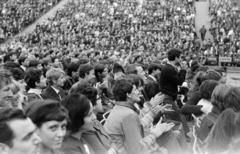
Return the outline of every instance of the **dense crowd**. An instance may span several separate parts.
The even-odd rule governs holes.
[[[162,1],[160,2],[155,0],[149,1],[145,1],[142,5],[137,1],[81,1],[71,1],[64,9],[59,11],[52,19],[42,24],[37,26],[34,32],[26,36],[24,36],[16,40],[15,44],[21,44],[15,48],[26,48],[29,52],[37,46],[40,48],[40,53],[47,48],[48,52],[52,52],[55,54],[66,54],[70,53],[76,57],[86,55],[89,57],[94,55],[93,53],[102,55],[101,57],[107,56],[119,59],[124,59],[128,55],[130,50],[134,52],[131,61],[134,61],[140,54],[145,61],[145,62],[154,61],[159,57],[163,57],[165,51],[171,47],[181,48],[187,54],[194,52],[194,48],[199,48],[198,43],[195,43],[196,39],[194,21],[194,8],[190,1],[178,1],[174,0],[170,1]]]
[[[227,56],[233,56],[238,58],[240,53],[240,38],[239,34],[240,30],[239,22],[240,24],[238,6],[231,0],[211,0],[210,6],[211,26],[209,30],[210,32],[213,37],[213,42],[209,49],[206,53],[206,55]]]
[[[17,34],[23,30],[23,28],[24,28],[32,23],[37,19],[43,14],[47,12],[49,10],[61,0],[1,0],[0,3],[0,18],[1,22],[0,27],[0,44],[2,43],[9,38]]]
[[[199,62],[199,54],[204,50],[196,33],[194,24],[195,12],[192,1],[168,0],[133,1],[129,0],[122,1],[116,0],[81,0],[77,1],[71,1],[51,19],[37,26],[33,33],[21,37],[1,48],[0,85],[0,153],[13,154],[150,154],[239,154],[240,136],[240,88],[226,84],[226,68],[208,68]],[[212,6],[219,4],[214,2]]]

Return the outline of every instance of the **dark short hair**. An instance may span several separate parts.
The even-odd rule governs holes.
[[[36,82],[40,82],[41,77],[42,73],[42,71],[40,69],[34,68],[33,67],[28,69],[27,70],[25,74],[24,80],[29,88],[36,88]]]
[[[15,108],[1,108],[0,111],[0,143],[2,143],[8,145],[10,147],[14,146],[13,145],[12,141],[14,138],[14,133],[12,129],[10,127],[8,123],[9,122],[16,119],[26,119],[26,117],[23,113],[22,110]]]
[[[98,75],[103,73],[105,68],[106,68],[104,64],[98,64],[96,65],[95,65],[94,69],[94,73],[96,78],[99,82],[101,79],[102,81],[101,76]]]
[[[173,48],[175,49],[170,49],[167,54],[168,56],[168,60],[170,61],[174,61],[176,58],[180,58],[181,52],[179,49],[177,49]]]
[[[82,64],[84,65],[80,65],[79,68],[79,77],[84,78],[87,73],[88,75],[90,71],[94,69],[93,68],[90,64]]]
[[[90,109],[90,101],[85,95],[74,93],[75,94],[71,94],[64,98],[64,100],[62,100],[62,104],[66,107],[69,113],[69,118],[70,122],[68,126],[68,130],[72,133],[74,133],[78,132],[80,128],[84,125],[84,116],[85,118],[88,114]]]
[[[29,67],[37,67],[39,63],[40,65],[40,62],[39,61],[34,59],[35,60],[30,60],[28,66]]]
[[[67,70],[67,74],[70,76],[72,76],[72,72],[77,72],[80,64],[77,62],[71,62],[68,67]]]
[[[114,63],[113,66],[113,73],[116,73],[121,72],[125,73],[124,69],[123,68],[120,64],[116,63]]]
[[[13,78],[18,81],[19,80],[25,79],[24,78],[25,72],[19,67],[15,67],[17,68],[12,68],[8,70],[12,73]]]
[[[113,87],[113,91],[114,97],[116,101],[126,101],[127,99],[127,95],[129,92],[130,94],[133,88],[133,86],[132,82],[126,79],[119,79],[121,80],[116,80],[116,81]]]
[[[161,65],[155,63],[151,63],[148,67],[148,74],[152,74],[152,72],[158,69],[161,70]]]
[[[144,85],[143,92],[144,99],[147,101],[150,101],[152,97],[153,97],[158,93],[160,92],[160,87],[158,83],[156,82],[148,82],[148,83]]]
[[[213,91],[218,84],[218,82],[214,80],[206,80],[201,84],[200,88],[200,92],[201,98],[205,99],[210,100],[212,95]]]
[[[137,87],[142,86],[144,85],[144,81],[143,80],[139,75],[135,74],[128,74],[126,77],[127,80],[131,81],[131,83]]]
[[[68,113],[66,109],[58,102],[54,100],[36,100],[32,102],[25,108],[25,112],[28,117],[32,120],[35,125],[39,128],[41,127],[43,123],[50,121],[62,121],[66,119],[67,121],[68,117]]]
[[[96,101],[98,92],[97,89],[93,87],[86,83],[87,84],[79,84],[74,88],[71,89],[71,93],[77,93],[85,95],[91,102],[94,107],[96,105]]]
[[[20,56],[18,60],[18,62],[21,66],[22,64],[27,58],[26,56]]]

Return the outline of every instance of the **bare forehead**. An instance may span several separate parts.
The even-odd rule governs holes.
[[[13,120],[8,123],[13,132],[14,132],[15,138],[22,138],[28,134],[34,131],[36,128],[32,121],[28,118],[24,119],[17,119]]]

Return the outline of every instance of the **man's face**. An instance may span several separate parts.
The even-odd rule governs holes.
[[[15,98],[12,90],[14,86],[12,83],[4,83],[4,80],[1,86],[3,87],[1,88],[0,89],[0,106],[11,107],[12,107],[12,103],[16,101],[14,100],[17,98]]]
[[[58,87],[62,87],[64,85],[65,79],[65,75],[62,73],[60,77],[59,77],[57,81],[57,85]]]
[[[35,126],[29,118],[25,119],[20,119],[14,120],[9,122],[9,126],[13,132],[14,134],[14,139],[12,140],[13,146],[10,148],[9,153],[12,154],[37,154],[39,149],[39,145],[41,141],[41,140],[37,134],[36,133],[36,128]]]

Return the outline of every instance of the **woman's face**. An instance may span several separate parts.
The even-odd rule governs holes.
[[[90,108],[88,113],[84,118],[84,124],[88,124],[91,123],[95,118],[96,120],[96,117],[94,113],[93,112],[93,107],[91,102],[90,104]]]
[[[54,120],[43,123],[42,125],[38,130],[38,134],[40,137],[42,141],[42,144],[44,144],[44,146],[49,147],[51,149],[59,149],[61,147],[64,137],[66,133],[66,129],[67,121],[66,119],[60,122]]]

